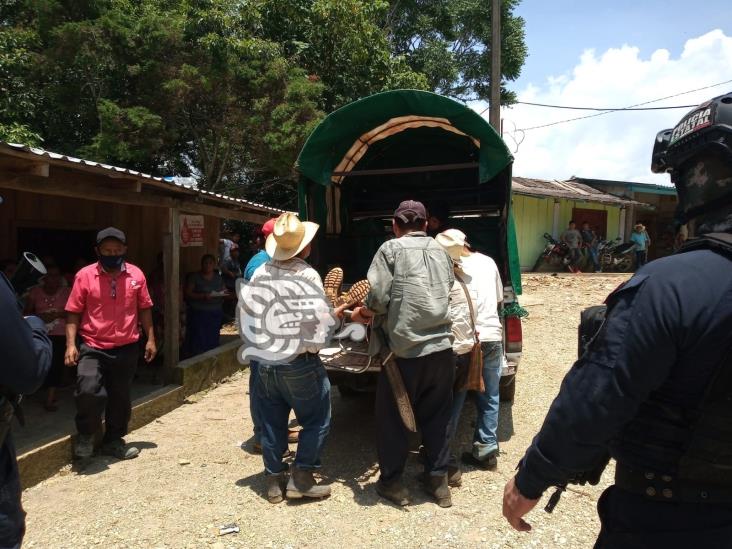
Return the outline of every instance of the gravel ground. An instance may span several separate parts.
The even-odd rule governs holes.
[[[412,505],[402,510],[383,502],[376,496],[373,485],[378,475],[374,447],[373,399],[368,396],[344,399],[333,390],[333,425],[324,456],[323,480],[332,486],[333,496],[321,502],[269,504],[263,497],[262,457],[249,453],[251,426],[248,407],[246,371],[126,437],[144,450],[138,459],[123,463],[97,457],[83,472],[68,469],[24,492],[24,504],[28,513],[26,547],[47,548],[110,547],[150,548],[251,547],[591,547],[599,528],[595,508],[598,497],[611,478],[612,468],[607,470],[599,487],[570,487],[552,516],[541,511],[548,495],[528,517],[534,528],[530,534],[515,533],[501,517],[502,488],[539,427],[564,375],[576,356],[576,329],[580,309],[599,302],[625,278],[617,275],[572,276],[526,275],[523,302],[531,314],[524,322],[524,348],[514,406],[501,406],[501,455],[497,472],[466,470],[462,488],[453,489],[453,508],[440,509],[421,493],[416,480],[418,469],[415,456],[411,456],[405,478],[414,498]],[[474,409],[468,405],[456,444],[469,448]],[[241,532],[219,537],[219,525],[234,522]]]

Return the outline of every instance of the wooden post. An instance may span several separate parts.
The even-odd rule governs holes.
[[[501,0],[492,0],[492,10],[491,21],[492,25],[491,52],[491,72],[490,87],[489,120],[491,125],[497,133],[501,134],[501,119],[500,108],[501,86]]]
[[[164,365],[165,371],[164,376],[166,383],[170,382],[173,370],[179,362],[180,312],[180,215],[178,208],[169,208],[169,232],[164,235],[163,255],[164,254],[165,297],[165,322],[164,345]]]

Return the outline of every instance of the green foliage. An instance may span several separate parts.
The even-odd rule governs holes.
[[[293,208],[295,204],[293,166],[302,144],[324,114],[361,97],[384,90],[410,88],[433,90],[462,98],[487,97],[490,71],[490,3],[484,0],[6,0],[0,3],[0,136],[2,140],[44,145],[48,149],[153,173],[197,176],[203,187]],[[504,0],[503,75],[509,80],[517,77],[526,54],[522,20],[511,14],[518,0]]]
[[[384,22],[394,54],[404,56],[412,69],[425,75],[431,89],[443,94],[464,100],[486,99],[490,96],[491,47],[491,2],[487,0],[390,0],[390,9]],[[519,75],[527,54],[524,36],[524,19],[512,14],[520,0],[503,0],[501,24],[502,35],[501,54],[501,70],[504,80],[515,80]],[[512,101],[513,95],[503,90],[503,101]]]
[[[326,113],[360,98],[377,92],[400,88],[429,89],[427,79],[421,74],[412,70],[402,56],[392,54],[387,34],[380,24],[385,17],[389,6],[385,0],[260,0],[264,36],[283,45],[285,54],[304,67],[311,79],[320,81],[324,84],[321,106]]]

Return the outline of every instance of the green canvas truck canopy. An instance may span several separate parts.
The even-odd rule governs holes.
[[[373,95],[351,103],[331,113],[320,123],[308,138],[297,160],[296,167],[300,177],[299,190],[299,208],[301,217],[323,223],[327,217],[326,188],[343,183],[352,171],[374,170],[389,168],[422,169],[426,171],[472,167],[477,168],[479,183],[486,184],[508,169],[508,184],[510,190],[510,167],[514,159],[501,138],[484,118],[462,103],[433,93],[414,90],[396,90]],[[515,291],[520,294],[520,272],[513,219],[509,210],[506,224],[510,270]],[[312,207],[308,216],[308,198]]]

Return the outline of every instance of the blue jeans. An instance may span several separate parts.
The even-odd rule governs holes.
[[[325,440],[329,431],[331,414],[330,385],[325,369],[318,356],[304,355],[286,364],[257,364],[254,397],[257,416],[261,421],[261,440],[266,474],[278,474],[288,468],[281,458],[288,445],[288,423],[290,411],[293,410],[302,429],[300,435],[294,465],[301,469],[310,470],[319,468],[321,464],[320,459]]]
[[[500,395],[499,396],[500,375],[503,351],[503,342],[484,342],[481,344],[483,355],[483,377],[486,390],[485,393],[475,392],[475,398],[477,414],[476,425],[473,440],[473,454],[476,459],[483,460],[491,453],[498,450],[497,432]],[[456,431],[466,396],[466,391],[459,391],[454,394],[452,414],[448,428],[448,436],[453,437]]]
[[[635,251],[636,261],[636,270],[646,264],[647,252],[646,250],[637,250]]]
[[[258,363],[254,360],[250,360],[249,395],[250,416],[253,422],[254,436],[254,441],[257,443],[261,443],[261,419],[259,416],[259,408],[255,405],[256,391],[257,385],[256,381],[257,373],[257,367]]]

